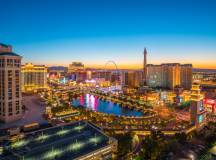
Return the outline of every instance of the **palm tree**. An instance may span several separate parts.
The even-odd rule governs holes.
[[[74,92],[70,91],[67,93],[69,102],[71,102],[73,97],[73,93]]]

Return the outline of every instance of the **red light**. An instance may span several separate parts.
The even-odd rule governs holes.
[[[205,104],[216,105],[216,101],[211,99],[205,99],[204,102]]]

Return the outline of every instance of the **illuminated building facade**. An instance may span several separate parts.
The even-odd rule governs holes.
[[[174,86],[179,86],[180,84],[180,65],[178,64],[173,63],[169,64],[164,64],[162,65],[163,73],[166,73],[164,74],[163,75],[163,79],[162,81],[164,85],[171,89],[173,89],[176,87]]]
[[[66,76],[67,71],[67,67],[59,66],[51,66],[53,67],[48,67],[48,77],[50,80],[54,80],[55,81],[59,80],[60,77],[65,76]]]
[[[200,92],[200,85],[198,84],[194,84],[192,85],[191,94],[191,98],[190,113],[191,123],[196,126],[197,130],[198,129],[204,126],[206,122],[206,112],[204,106],[203,96]]]
[[[92,71],[91,72],[91,78],[95,80],[97,80],[101,79],[103,81],[109,82],[111,84],[115,84],[115,85],[119,83],[120,83],[120,76],[119,72],[118,72],[115,70],[94,70]],[[88,73],[87,74],[88,76]]]
[[[123,71],[122,74],[122,85],[125,86],[126,86],[130,88],[134,88],[139,87],[143,79],[143,72],[140,70],[133,70],[128,71]]]
[[[165,63],[167,64],[156,65],[148,64],[147,67],[147,82],[148,86],[153,87],[161,87],[166,88],[173,89],[177,86],[181,86],[185,88],[186,89],[190,89],[190,87],[192,83],[192,65],[188,64],[184,65],[182,65],[178,63]]]
[[[91,77],[93,79],[104,79],[106,81],[110,81],[111,83],[111,78],[112,72],[109,70],[94,70],[93,72],[92,70]]]
[[[146,102],[147,100],[150,104],[154,105],[158,104],[160,97],[159,93],[158,92],[150,91],[152,92],[148,92],[146,95]]]
[[[87,73],[87,80],[91,80],[92,78],[92,71],[88,70]]]
[[[163,86],[162,79],[162,69],[161,65],[156,65],[148,64],[147,69],[148,67],[147,82],[148,86],[153,87],[158,87]]]
[[[165,101],[163,102],[174,104],[172,103],[181,104],[184,102],[189,102],[191,99],[191,92],[186,90],[184,90],[184,91],[180,93],[176,93],[172,91],[164,91],[160,92],[160,100]]]
[[[185,89],[190,90],[192,86],[192,80],[193,82],[192,78],[193,80],[192,76],[193,78],[192,64],[183,64],[182,66],[181,64],[180,73],[181,74],[180,77],[181,77],[180,80],[181,87],[183,87]]]
[[[84,70],[84,64],[80,62],[72,62],[72,64],[69,64],[68,71],[68,73],[72,73],[78,71]]]
[[[70,76],[69,80],[79,82],[84,82],[87,78],[87,71],[84,70],[84,64],[80,62],[72,62],[72,64],[69,64],[68,70],[69,78]]]
[[[85,71],[80,71],[75,73],[76,82],[84,82],[87,78],[87,72]]]
[[[21,70],[22,74],[22,91],[25,92],[29,92],[36,91],[40,89],[46,89],[47,87],[47,67],[43,65],[33,65],[32,63],[28,63],[24,65],[23,65]]]
[[[206,111],[210,113],[216,114],[216,99],[204,99],[204,106]]]
[[[22,114],[22,107],[21,82],[21,61],[22,57],[12,52],[12,47],[4,44],[0,44],[0,120],[5,122],[9,122],[17,120],[21,118]]]

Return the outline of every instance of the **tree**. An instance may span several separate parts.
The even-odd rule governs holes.
[[[184,133],[176,133],[175,137],[178,142],[184,145],[187,141],[187,135]]]
[[[141,143],[141,148],[140,157],[142,157],[144,159],[157,159],[158,155],[159,156],[164,145],[164,137],[162,133],[160,132],[152,131],[151,135],[148,136],[143,139]]]
[[[73,93],[74,92],[70,91],[67,93],[69,102],[71,102],[73,97]]]
[[[165,142],[166,143],[162,146],[164,147],[161,147],[161,153],[158,158],[159,159],[166,159],[171,155],[175,154],[179,152],[181,146],[175,138],[172,138]]]
[[[127,133],[119,135],[116,135],[115,137],[118,141],[118,156],[119,158],[125,156],[132,151],[132,134],[129,132],[127,132]]]

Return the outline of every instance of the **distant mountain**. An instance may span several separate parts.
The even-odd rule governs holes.
[[[206,73],[211,72],[215,72],[216,74],[216,69],[205,69],[197,68],[193,68],[193,72],[208,72]]]
[[[69,68],[62,66],[52,66],[47,68],[49,69],[47,70],[64,70],[66,73],[68,69]]]

